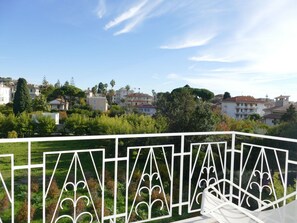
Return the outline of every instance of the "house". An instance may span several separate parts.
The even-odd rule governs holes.
[[[63,99],[59,98],[56,99],[51,101],[50,100],[49,104],[51,108],[51,110],[60,110],[58,111],[64,110],[68,110],[69,106],[69,103]]]
[[[265,115],[264,109],[266,108],[265,105],[265,101],[257,99],[251,96],[236,96],[238,97],[233,97],[225,99],[222,101],[221,110],[222,113],[227,115],[238,120],[244,119],[248,117],[249,115],[254,114],[258,114],[261,116]]]
[[[28,84],[29,93],[32,99],[34,99],[38,96],[40,95],[40,90],[38,85],[30,84]]]
[[[11,91],[10,87],[5,86],[1,81],[0,86],[0,105],[4,105],[10,102],[11,102]]]
[[[145,105],[152,105],[153,101],[153,97],[147,94],[141,93],[133,93],[126,96],[125,104],[128,106],[132,106]]]
[[[127,95],[134,93],[133,90],[128,90],[127,92],[127,89],[123,87],[118,90],[116,90],[114,98],[114,102],[117,104],[123,104],[123,103],[125,100]]]
[[[291,96],[285,96],[281,95],[275,98],[274,106],[271,107],[264,110],[265,113],[263,117],[264,123],[271,126],[275,125],[280,122],[281,117],[284,115],[291,104],[295,106],[296,110],[297,109],[297,105],[292,102],[289,101],[289,97]]]
[[[90,95],[89,97],[88,95],[86,101],[89,106],[94,110],[98,110],[104,112],[106,112],[108,109],[108,103],[106,97],[100,96],[94,96]]]
[[[156,113],[156,107],[150,104],[144,104],[136,106],[139,113],[140,113],[152,116]]]

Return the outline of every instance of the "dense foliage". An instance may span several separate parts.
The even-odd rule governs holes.
[[[98,116],[94,118],[90,118],[83,115],[78,114],[74,114],[66,119],[64,129],[65,133],[71,133],[75,135],[87,135],[110,134],[120,134],[143,133],[153,133],[164,132],[166,129],[166,123],[161,119],[157,120],[149,116],[133,114],[126,115],[120,116],[110,117],[106,115]]]
[[[159,93],[157,96],[157,115],[165,117],[168,121],[168,131],[173,132],[180,132],[209,131],[213,130],[214,124],[214,119],[210,104],[198,98],[194,90],[186,86],[186,87],[173,90],[171,93]]]
[[[13,111],[15,115],[17,115],[25,111],[27,112],[31,111],[31,99],[27,85],[27,81],[23,78],[19,78],[17,84],[17,86],[14,98],[13,105]]]

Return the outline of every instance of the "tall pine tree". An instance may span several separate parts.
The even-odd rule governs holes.
[[[30,112],[31,108],[31,98],[29,92],[28,86],[27,85],[27,81],[23,78],[19,78],[17,84],[17,86],[13,102],[13,111],[15,115],[21,114],[21,113],[25,111]]]

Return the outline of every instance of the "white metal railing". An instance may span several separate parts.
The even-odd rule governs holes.
[[[235,132],[203,132],[201,133],[176,133],[96,136],[61,137],[11,139],[0,139],[0,222],[143,222],[166,219],[170,222],[185,218],[193,217],[194,212],[199,216],[202,191],[206,187],[225,178],[264,202],[271,202],[287,195],[296,189],[294,182],[297,172],[297,140],[277,137]],[[218,189],[237,205],[253,209],[261,206],[262,202],[255,203],[252,198],[243,194],[235,187],[223,185]],[[286,204],[287,200],[283,200],[282,204],[274,204],[277,206]]]

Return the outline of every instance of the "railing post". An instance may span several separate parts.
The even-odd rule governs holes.
[[[28,196],[27,194],[28,201],[27,199],[28,205],[28,214],[27,219],[28,221],[26,222],[30,223],[31,209],[31,141],[28,141]]]
[[[118,179],[118,149],[119,139],[117,136],[115,139],[115,162],[114,179],[114,208],[113,212],[114,216],[114,222],[116,222],[117,210],[117,195]]]
[[[184,160],[184,144],[185,136],[183,135],[181,135],[181,149],[180,153],[181,151],[180,160],[180,171],[179,188],[179,215],[182,215],[183,197],[183,174],[184,170],[183,172]]]
[[[43,176],[43,199],[42,197],[43,203],[43,221],[41,222],[45,223],[46,221],[46,201],[45,197],[46,191],[46,157],[44,153],[43,154],[43,174],[42,172]]]
[[[232,134],[231,151],[231,156],[230,173],[230,180],[233,184],[234,182],[234,170],[235,154],[235,150],[236,138],[236,134],[234,131]],[[230,185],[230,201],[232,201],[233,195],[232,197],[233,193],[233,187],[234,186]]]

